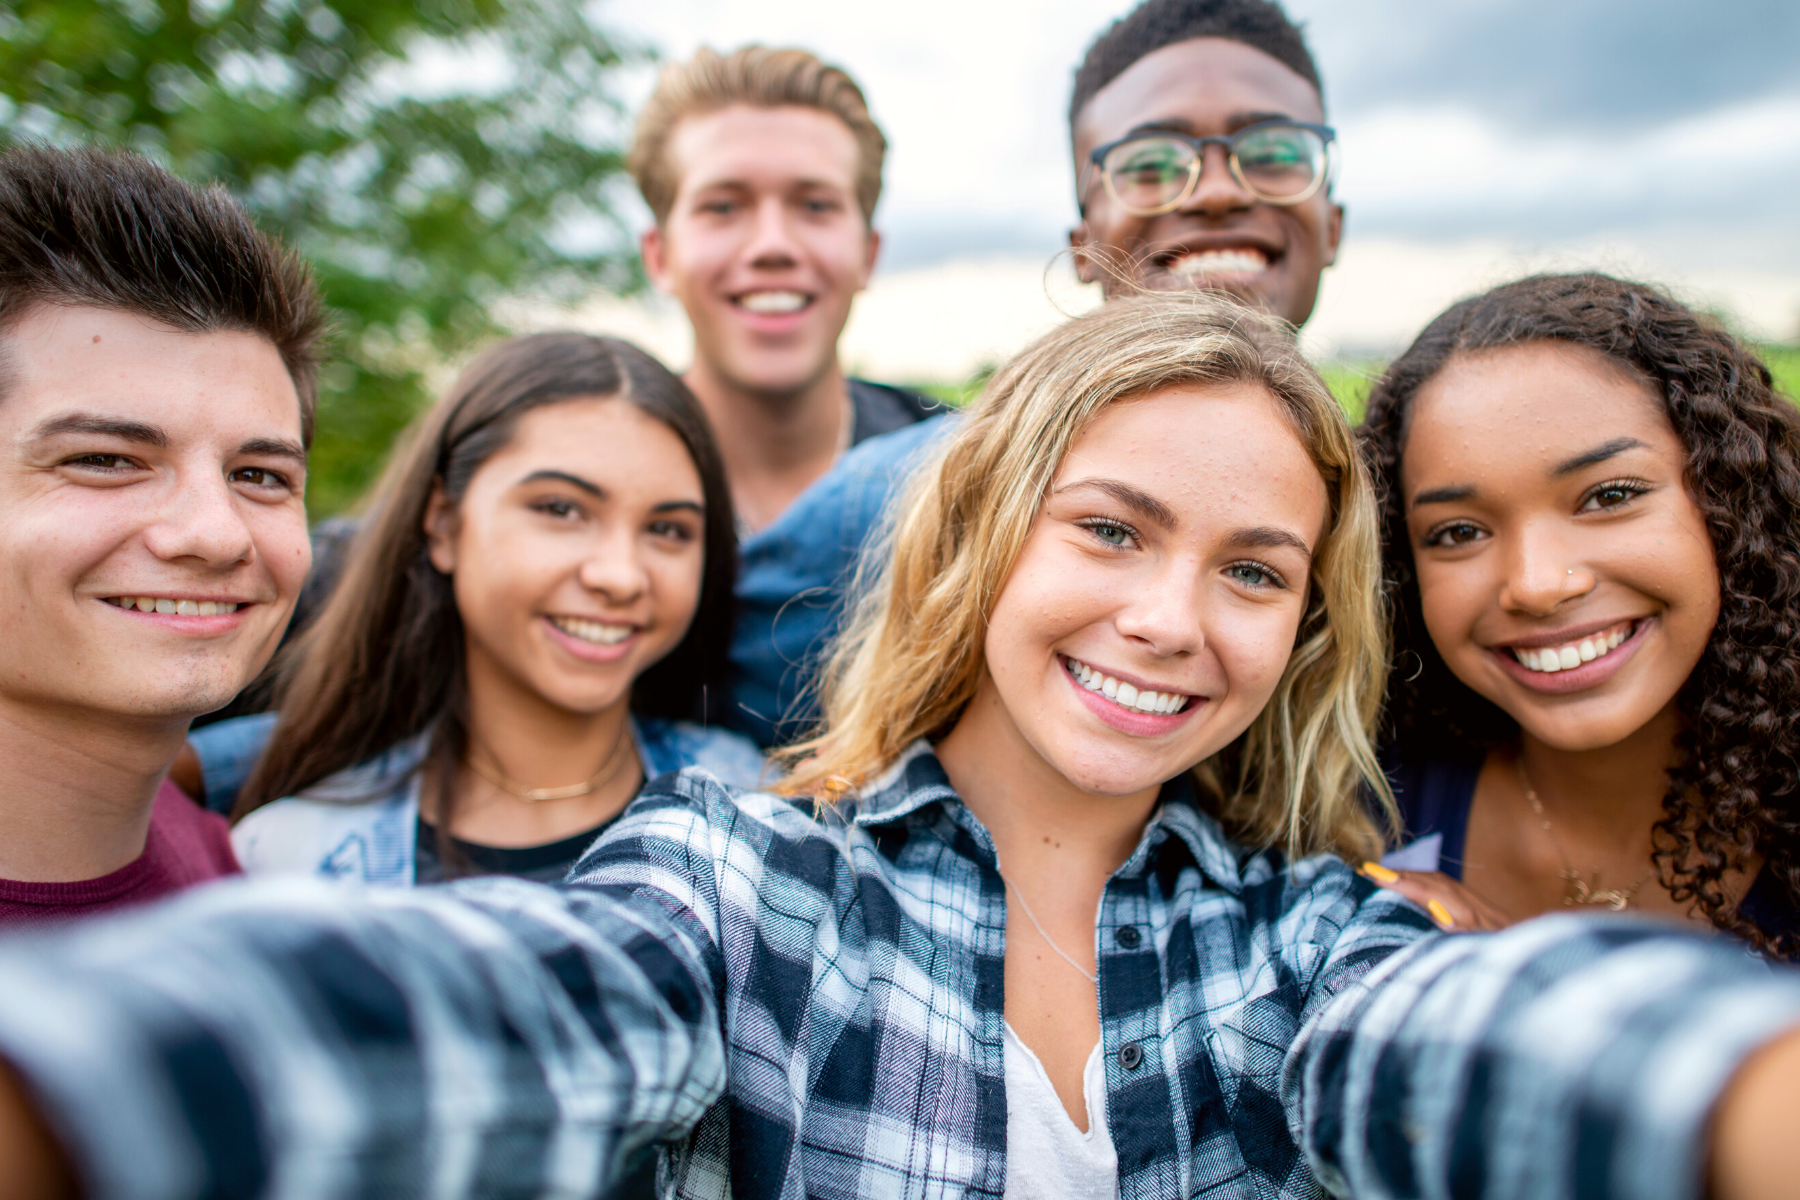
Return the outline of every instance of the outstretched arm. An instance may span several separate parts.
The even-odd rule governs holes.
[[[296,1194],[601,1195],[638,1149],[689,1130],[723,1089],[724,1057],[714,990],[719,966],[705,929],[677,906],[622,901],[610,890],[561,890],[509,880],[485,880],[446,889],[353,893],[310,882],[220,886],[134,915],[0,948],[0,1057],[27,1086],[29,1105],[12,1078],[0,1079],[0,1155],[15,1147],[36,1174],[0,1172],[21,1197],[71,1195],[57,1144],[64,1148],[86,1195],[124,1200],[260,1195],[277,1185]]]
[[[1800,1031],[1792,1031],[1757,1051],[1737,1073],[1719,1103],[1712,1134],[1709,1196],[1714,1200],[1787,1200],[1800,1192],[1800,1077]]]
[[[1397,955],[1345,990],[1305,1027],[1290,1056],[1284,1089],[1291,1121],[1323,1184],[1339,1195],[1473,1195],[1564,1200],[1616,1197],[1655,1200],[1699,1197],[1711,1181],[1731,1200],[1794,1194],[1795,1170],[1779,1165],[1800,1140],[1791,1097],[1800,1098],[1791,1031],[1800,1027],[1800,973],[1767,966],[1731,941],[1618,918],[1551,916],[1497,934],[1433,939]],[[1787,1191],[1758,1192],[1759,1183],[1775,1183]],[[1766,1122],[1787,1127],[1771,1139]]]
[[[0,1172],[0,1200],[70,1200],[78,1194],[72,1167],[18,1078],[0,1061],[0,1164],[6,1164]]]

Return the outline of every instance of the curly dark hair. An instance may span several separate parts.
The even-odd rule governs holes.
[[[1561,341],[1592,347],[1652,383],[1687,454],[1686,486],[1707,521],[1720,575],[1720,616],[1701,657],[1675,702],[1683,720],[1680,764],[1671,770],[1654,855],[1661,882],[1678,902],[1691,900],[1716,927],[1737,934],[1771,957],[1794,958],[1800,944],[1790,931],[1761,928],[1725,895],[1721,878],[1757,853],[1791,900],[1800,895],[1800,552],[1800,413],[1777,391],[1765,364],[1715,322],[1693,312],[1657,288],[1594,273],[1526,278],[1457,304],[1433,321],[1374,387],[1361,433],[1382,496],[1385,568],[1396,624],[1386,734],[1403,755],[1477,754],[1517,738],[1517,725],[1500,709],[1457,680],[1439,655],[1426,631],[1398,481],[1413,402],[1422,387],[1456,354],[1541,341]]]

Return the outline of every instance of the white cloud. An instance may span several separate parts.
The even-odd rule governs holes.
[[[1669,68],[1665,85],[1695,97],[1671,120],[1670,105],[1625,126],[1571,111],[1569,120],[1523,119],[1474,87],[1446,91],[1446,64],[1477,63],[1483,78],[1505,75],[1480,61],[1485,44],[1443,45],[1468,23],[1422,20],[1418,0],[1294,0],[1289,9],[1305,19],[1327,88],[1345,151],[1339,191],[1350,211],[1344,255],[1328,278],[1310,334],[1320,349],[1394,348],[1447,302],[1524,270],[1597,266],[1668,282],[1696,300],[1734,312],[1759,335],[1793,337],[1800,317],[1800,226],[1789,215],[1800,180],[1800,95],[1754,86],[1698,88],[1693,69]],[[881,211],[892,264],[860,305],[844,346],[851,360],[895,377],[951,376],[1020,343],[1056,307],[1045,298],[1044,274],[1075,214],[1064,116],[1073,69],[1094,35],[1133,6],[1131,0],[912,0],[899,8],[817,0],[665,0],[639,6],[604,0],[596,11],[604,27],[627,29],[676,59],[703,43],[725,50],[750,41],[802,45],[845,67],[861,82],[892,144]],[[1664,70],[1660,63],[1611,61],[1608,45],[1559,50],[1587,65],[1598,82],[1545,81],[1546,94],[1611,104],[1605,80]],[[1439,63],[1410,93],[1405,79],[1366,86],[1384,60]],[[1487,0],[1481,20],[1533,21],[1538,10],[1517,0]],[[640,71],[627,100],[648,94],[652,75]],[[1702,63],[1714,84],[1732,72]],[[653,305],[664,330],[676,314]],[[1763,60],[1747,47],[1744,71]]]

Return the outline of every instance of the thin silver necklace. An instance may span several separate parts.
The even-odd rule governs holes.
[[[1013,892],[1029,921],[1051,949],[1092,985],[1098,988],[1097,973],[1090,973],[1060,947],[1050,936],[1035,916],[1020,890],[1001,873],[1002,881]]]

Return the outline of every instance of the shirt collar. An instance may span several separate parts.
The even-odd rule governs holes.
[[[1199,809],[1193,776],[1186,773],[1164,784],[1159,802],[1134,852],[1118,870],[1121,877],[1135,877],[1149,869],[1172,834],[1187,850],[1201,871],[1220,888],[1235,895],[1245,886],[1239,848],[1225,835],[1215,818]],[[888,769],[864,786],[854,808],[854,824],[866,828],[896,823],[932,804],[943,807],[953,817],[980,824],[964,806],[927,741],[919,738]]]

